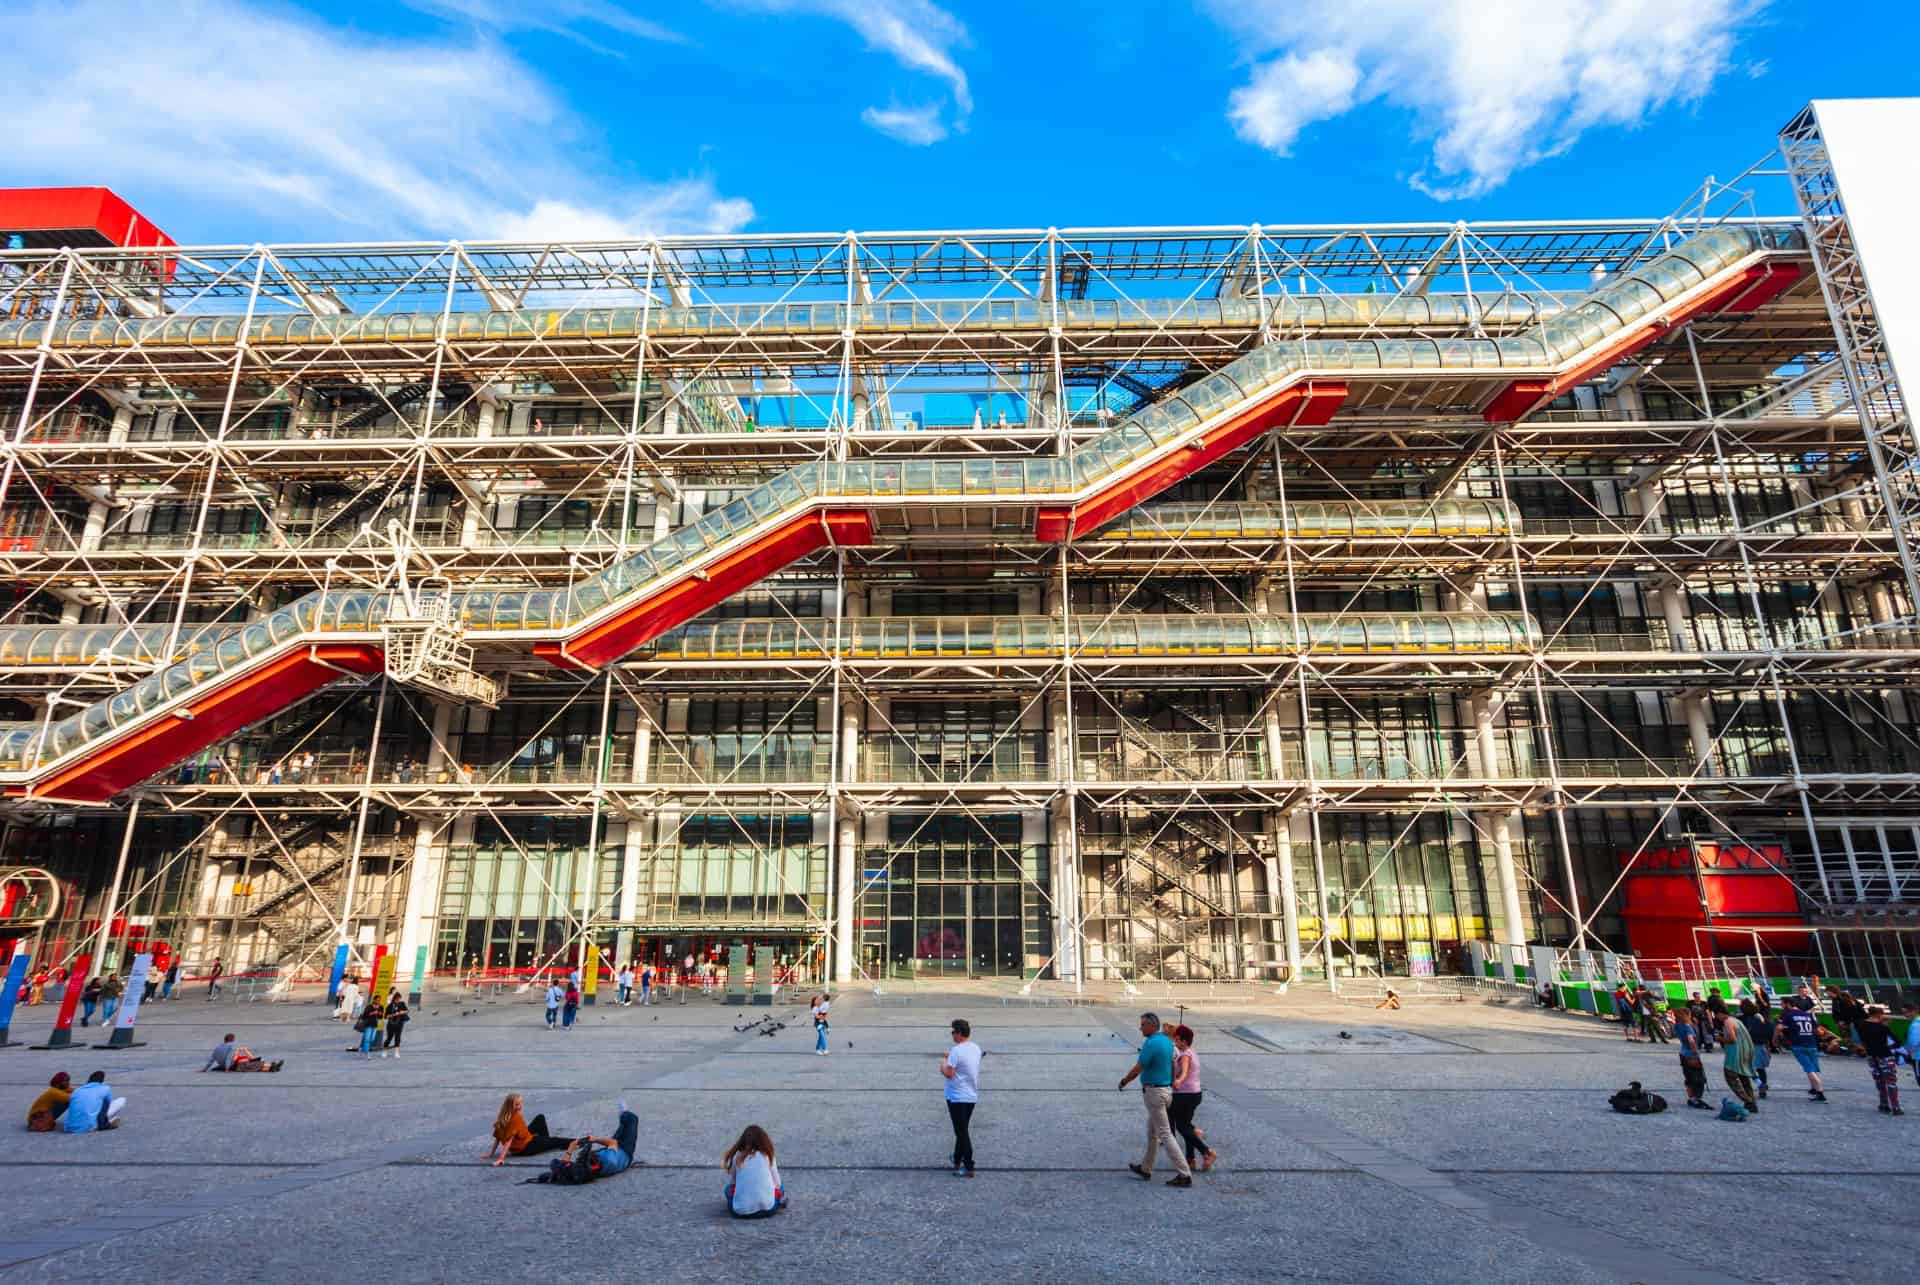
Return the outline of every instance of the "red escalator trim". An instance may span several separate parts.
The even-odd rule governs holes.
[[[705,567],[699,576],[687,575],[656,595],[560,644],[545,643],[534,646],[535,654],[563,667],[597,669],[630,653],[636,648],[800,558],[830,545],[860,545],[872,543],[871,515],[859,509],[804,513],[772,528],[740,548]]]
[[[1035,534],[1039,541],[1053,543],[1086,534],[1277,425],[1324,427],[1343,403],[1349,390],[1344,383],[1310,382],[1292,384],[1203,434],[1194,443],[1114,481],[1093,496],[1072,505],[1042,506],[1036,515]]]
[[[1802,269],[1794,263],[1769,263],[1745,267],[1719,289],[1698,298],[1683,307],[1666,312],[1657,320],[1624,332],[1587,361],[1554,377],[1511,381],[1494,397],[1482,414],[1487,423],[1511,423],[1523,418],[1541,405],[1598,374],[1696,316],[1717,312],[1748,312],[1757,309],[1790,287],[1802,275]]]
[[[239,730],[293,704],[338,678],[342,669],[364,674],[378,673],[385,659],[380,648],[369,643],[303,647],[240,675],[188,706],[192,719],[169,715],[103,746],[89,756],[34,785],[33,796],[79,802],[103,802],[140,781]]]

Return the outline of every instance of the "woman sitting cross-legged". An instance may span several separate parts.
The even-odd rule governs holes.
[[[722,1159],[729,1178],[725,1194],[729,1213],[738,1218],[766,1217],[784,1210],[788,1206],[775,1161],[775,1147],[768,1133],[760,1125],[748,1125]]]

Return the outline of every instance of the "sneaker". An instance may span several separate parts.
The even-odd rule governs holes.
[[[1193,1186],[1193,1181],[1190,1175],[1177,1175],[1167,1181],[1166,1185],[1170,1187],[1186,1188]]]
[[[1686,1104],[1689,1108],[1706,1109],[1712,1109],[1703,1100],[1695,1099],[1689,1099]]]
[[[952,1176],[957,1178],[972,1176],[963,1166],[955,1165],[952,1170]]]
[[[1903,1109],[1898,1107],[1894,1107],[1889,1114],[1896,1116],[1900,1116],[1904,1115]]]
[[[1815,1092],[1811,1095],[1813,1101],[1824,1104],[1828,1102],[1828,1099],[1824,1092]]]
[[[1891,1114],[1892,1109],[1887,1103],[1882,1103],[1878,1105],[1878,1111],[1883,1114]]]
[[[1127,1167],[1131,1172],[1142,1180],[1151,1181],[1152,1175],[1150,1171],[1143,1168],[1140,1164],[1130,1162]]]

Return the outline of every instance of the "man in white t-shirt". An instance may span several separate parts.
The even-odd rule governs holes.
[[[945,1080],[944,1095],[955,1139],[953,1158],[953,1175],[972,1179],[974,1175],[974,1157],[969,1130],[971,1117],[978,1102],[978,1077],[983,1051],[970,1039],[970,1025],[965,1019],[954,1019],[951,1024],[953,1047],[944,1057],[940,1070]]]

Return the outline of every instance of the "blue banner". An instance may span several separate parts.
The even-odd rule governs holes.
[[[428,959],[428,946],[417,946],[411,982],[410,999],[414,1002],[419,1002],[422,994]]]
[[[337,947],[329,981],[327,1003],[337,1004],[340,985],[345,973],[350,947],[343,941]]]
[[[30,954],[21,952],[14,955],[7,970],[4,993],[0,995],[0,1032],[9,1029],[11,1020],[19,993],[31,960]]]

